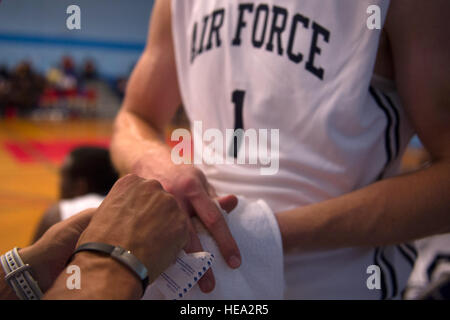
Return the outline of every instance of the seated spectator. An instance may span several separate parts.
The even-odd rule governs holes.
[[[94,61],[91,59],[87,59],[84,63],[81,76],[82,80],[83,81],[87,81],[96,80],[98,76],[97,70]]]
[[[46,83],[43,78],[33,70],[31,63],[23,61],[14,70],[11,75],[11,84],[9,101],[11,105],[18,109],[19,115],[27,115],[33,108],[37,107],[39,99]]]
[[[9,102],[10,82],[10,76],[7,67],[2,65],[1,67],[0,65],[0,116],[2,116]]]
[[[61,169],[60,201],[48,209],[44,214],[38,226],[33,238],[33,242],[37,241],[52,225],[73,215],[87,208],[98,207],[115,182],[119,178],[110,161],[108,150],[103,148],[86,146],[76,148],[67,156]]]
[[[62,57],[61,62],[62,72],[63,70],[64,75],[68,76],[72,76],[75,78],[77,78],[75,63],[72,57],[66,55]]]

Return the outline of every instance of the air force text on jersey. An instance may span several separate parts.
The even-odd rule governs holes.
[[[256,48],[284,56],[295,64],[299,64],[306,58],[305,69],[318,78],[323,80],[325,70],[315,60],[317,56],[321,54],[322,46],[330,41],[330,32],[320,24],[299,13],[289,13],[287,9],[276,5],[270,6],[263,3],[256,5],[252,3],[241,3],[237,8],[236,21],[230,21],[233,25],[233,36],[230,46],[241,46],[245,38]],[[221,36],[221,31],[227,12],[224,8],[219,8],[201,18],[201,20],[194,23],[191,32],[191,46],[190,59],[191,65],[201,55],[210,50],[220,48],[223,43]],[[310,33],[309,52],[300,52],[296,40],[300,33],[305,31]],[[288,34],[283,44],[283,32]]]

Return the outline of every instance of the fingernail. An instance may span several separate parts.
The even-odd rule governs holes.
[[[209,278],[205,280],[206,284],[205,282],[205,289],[209,292],[213,290],[213,281],[212,283],[211,278],[210,280]]]
[[[207,293],[212,291],[213,289],[213,285],[212,281],[208,278],[203,278],[201,282],[201,288],[204,293]]]
[[[239,267],[241,263],[241,259],[239,257],[235,256],[231,256],[228,261],[229,264],[231,268],[237,268]]]

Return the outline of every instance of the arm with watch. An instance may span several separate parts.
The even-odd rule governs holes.
[[[11,251],[2,256],[2,268],[0,268],[0,299],[7,299],[55,299],[137,299],[141,297],[147,281],[151,282],[174,261],[176,256],[188,241],[187,215],[181,214],[177,203],[172,196],[164,191],[159,183],[153,180],[146,180],[133,175],[128,175],[117,182],[99,208],[87,210],[50,228],[39,241],[28,247]],[[66,265],[76,265],[80,268],[81,286],[80,290],[71,290],[66,287],[66,280],[71,275],[64,272]]]
[[[33,299],[32,295],[27,297],[25,285],[32,285],[34,299],[39,299],[52,285],[57,276],[62,272],[76,245],[80,235],[85,229],[89,223],[95,211],[94,209],[88,209],[70,218],[55,225],[51,228],[35,243],[24,248],[16,248],[8,252],[1,256],[0,273],[0,299],[16,300],[17,299]],[[36,289],[34,282],[37,283],[38,288]],[[17,270],[15,274],[10,271]],[[17,269],[23,269],[23,273]]]
[[[67,294],[66,280],[69,275],[63,273],[44,295],[40,286],[42,273],[35,272],[34,269],[38,269],[44,263],[30,258],[29,253],[35,248],[18,249],[16,248],[6,253],[2,258],[9,261],[6,262],[6,269],[12,264],[18,267],[14,269],[10,268],[8,274],[5,274],[5,267],[0,269],[0,278],[4,278],[6,281],[0,281],[0,299],[10,300],[69,299],[139,299],[142,294],[144,285],[148,283],[148,278],[147,269],[144,267],[145,272],[142,278],[131,268],[125,263],[121,264],[118,260],[108,259],[108,255],[100,255],[94,253],[81,253],[70,263],[78,266],[83,270],[84,282],[89,284],[81,291],[76,290],[71,294]],[[96,245],[120,248],[106,244],[99,243],[95,243]],[[128,271],[124,266],[130,269]]]

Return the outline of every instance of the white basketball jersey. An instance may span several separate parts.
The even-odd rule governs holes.
[[[59,203],[59,208],[60,212],[61,220],[67,219],[79,213],[84,210],[91,208],[98,208],[102,202],[105,197],[94,193],[83,195],[72,199],[62,200]]]
[[[278,169],[275,174],[263,175],[260,169],[266,165],[262,162],[250,163],[244,139],[239,146],[231,143],[235,140],[224,141],[224,147],[217,152],[220,156],[245,154],[246,163],[222,164],[202,162],[198,164],[219,194],[237,194],[252,199],[263,198],[277,212],[329,199],[352,191],[395,173],[401,156],[412,134],[392,88],[376,77],[371,87],[373,71],[381,30],[367,28],[368,7],[376,4],[380,9],[382,26],[390,3],[386,0],[283,0],[251,1],[203,0],[172,0],[172,26],[179,85],[184,106],[191,122],[194,136],[194,155],[203,158],[209,143],[202,134],[209,129],[217,129],[221,132],[232,129],[278,130]],[[288,255],[285,259],[287,298],[389,298],[399,294],[400,288],[409,275],[397,275],[388,257],[394,258],[395,248],[379,249],[346,249],[303,255]],[[366,283],[368,266],[376,263],[384,266],[386,287],[390,290],[368,290]]]

